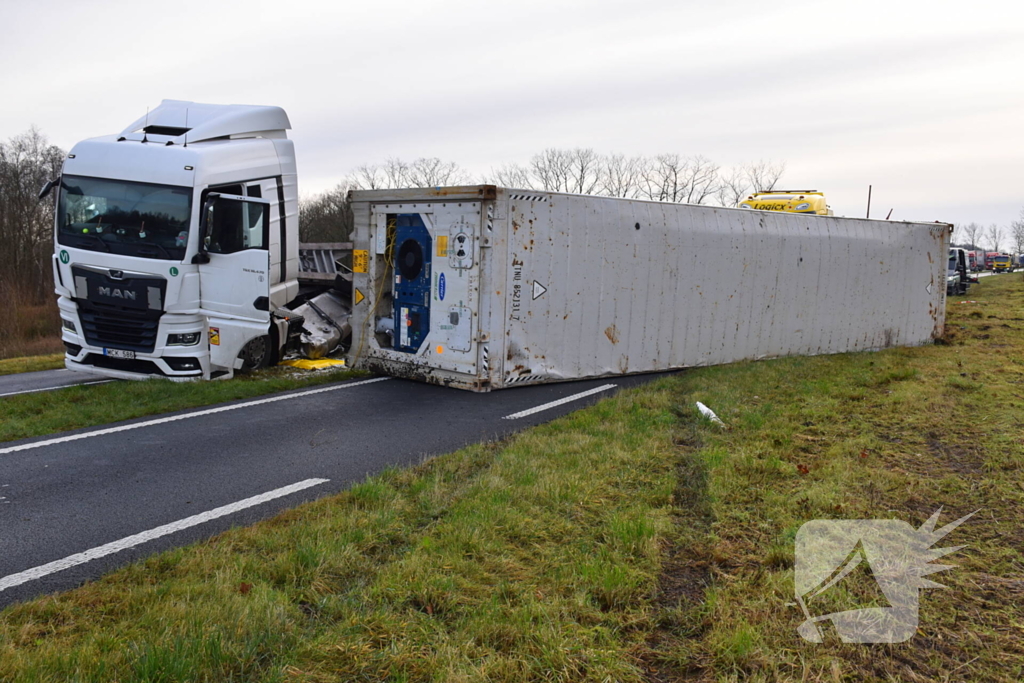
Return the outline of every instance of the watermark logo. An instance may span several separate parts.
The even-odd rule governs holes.
[[[898,643],[910,639],[918,628],[919,589],[945,587],[922,577],[951,568],[955,565],[930,564],[934,560],[966,547],[931,548],[935,544],[974,514],[969,514],[935,531],[941,507],[918,530],[900,520],[816,520],[805,523],[797,532],[795,554],[795,594],[806,619],[798,628],[799,635],[811,642],[822,642],[823,637],[819,622],[832,621],[842,642],[865,643]],[[855,609],[835,609],[849,603],[872,605]]]

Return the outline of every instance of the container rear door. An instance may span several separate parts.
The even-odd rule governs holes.
[[[480,243],[480,202],[375,205],[371,219],[371,243],[374,247],[371,291],[355,295],[360,301],[365,294],[374,316],[367,322],[379,331],[383,320],[393,331],[390,336],[377,333],[371,354],[376,357],[399,362],[412,372],[418,366],[477,377],[478,364]],[[377,292],[389,292],[391,297],[382,294],[377,302]],[[395,367],[394,371],[400,375],[403,369]]]

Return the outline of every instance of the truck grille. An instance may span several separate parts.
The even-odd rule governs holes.
[[[83,334],[90,345],[149,353],[153,352],[156,342],[160,316],[144,312],[136,312],[125,309],[110,311],[105,311],[80,302],[79,307],[79,314],[83,327]]]

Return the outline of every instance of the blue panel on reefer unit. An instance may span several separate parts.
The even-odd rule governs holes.
[[[432,239],[419,214],[400,214],[395,217],[395,271],[394,286],[395,350],[414,353],[419,350],[430,329],[430,308]]]

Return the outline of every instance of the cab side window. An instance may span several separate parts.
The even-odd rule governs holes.
[[[206,250],[211,253],[220,254],[230,254],[249,249],[267,249],[267,226],[266,204],[255,203],[220,197],[211,206],[205,218],[207,225],[204,240]],[[204,205],[209,192],[219,192],[225,194],[243,195],[244,190],[241,185],[213,187],[204,194]],[[248,196],[260,197],[260,192],[258,186],[248,188]]]

